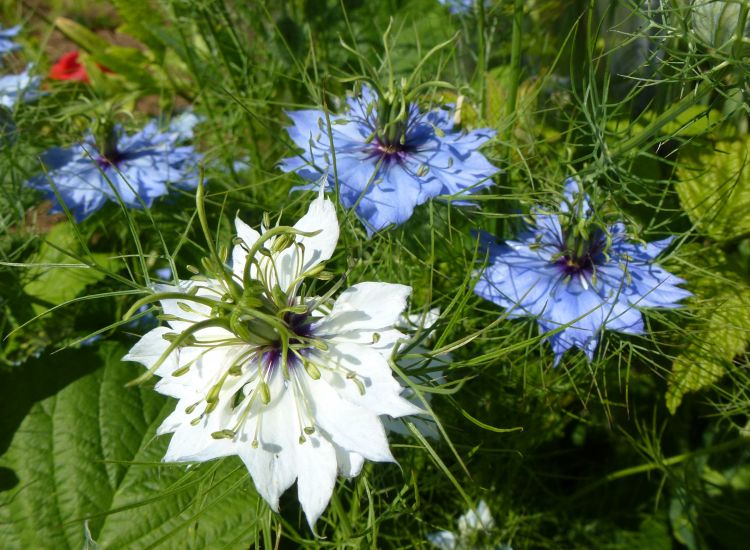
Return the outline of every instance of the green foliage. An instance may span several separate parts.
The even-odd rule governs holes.
[[[750,288],[735,271],[728,269],[727,257],[719,251],[691,247],[698,264],[690,274],[691,287],[696,295],[694,300],[701,313],[686,332],[691,336],[690,342],[674,360],[668,380],[666,403],[669,410],[674,414],[686,394],[711,387],[729,371],[735,369],[734,360],[743,354],[750,339]]]
[[[88,361],[95,370],[68,385],[55,394],[33,405],[15,433],[8,449],[0,458],[0,465],[11,470],[16,479],[15,486],[0,496],[0,537],[5,548],[79,548],[94,541],[101,548],[205,548],[209,546],[244,549],[257,531],[262,508],[240,463],[228,460],[185,471],[185,467],[160,465],[168,438],[155,438],[154,430],[174,406],[150,388],[125,390],[123,385],[135,376],[134,368],[119,361],[128,348],[114,343],[101,345],[96,353],[70,352],[57,362],[56,368],[70,368],[75,361]],[[45,356],[43,362],[55,362],[54,356]]]
[[[680,180],[676,187],[685,210],[701,232],[719,241],[732,239],[750,232],[750,218],[747,214],[750,210],[750,173],[747,166],[750,161],[750,140],[743,138],[717,142],[713,145],[699,144],[686,147],[680,152],[680,161],[677,166],[677,173]]]
[[[29,260],[30,267],[26,277],[28,282],[24,285],[24,291],[32,299],[34,311],[38,314],[42,313],[50,307],[64,303],[80,295],[88,286],[104,279],[107,272],[117,268],[117,261],[104,253],[95,253],[85,256],[73,225],[66,222],[55,226],[47,236],[37,252]],[[86,262],[81,262],[82,257]]]
[[[249,548],[322,547],[424,548],[430,532],[457,529],[457,518],[479,499],[486,499],[497,526],[477,537],[496,547],[531,548],[744,548],[750,523],[747,444],[750,386],[747,340],[750,333],[750,198],[747,40],[737,36],[737,23],[720,16],[721,28],[703,28],[689,2],[590,2],[586,1],[478,2],[467,13],[455,13],[435,0],[235,2],[222,0],[2,2],[3,21],[24,21],[23,51],[4,58],[3,70],[16,71],[31,61],[40,75],[64,52],[80,48],[92,84],[46,81],[43,96],[1,113],[17,130],[0,147],[0,294],[2,343],[0,379],[0,543],[10,548]],[[265,211],[274,220],[295,221],[312,194],[289,191],[302,181],[277,169],[279,160],[299,153],[286,136],[287,111],[324,107],[336,115],[355,80],[368,72],[409,76],[430,49],[455,37],[421,68],[421,80],[447,82],[421,90],[422,106],[460,102],[460,129],[493,128],[498,134],[482,151],[502,170],[490,191],[473,197],[477,209],[433,199],[418,207],[408,223],[368,238],[352,212],[338,208],[342,236],[327,269],[336,275],[320,289],[372,280],[412,285],[411,312],[442,311],[427,347],[450,356],[440,375],[423,367],[430,352],[409,351],[445,433],[438,441],[389,435],[398,466],[368,463],[356,480],[341,480],[314,537],[303,520],[293,489],[283,498],[280,515],[272,514],[257,496],[245,468],[236,458],[188,466],[161,463],[169,437],[156,437],[155,429],[176,404],[148,386],[124,387],[144,370],[118,360],[145,329],[121,316],[142,295],[156,268],[174,267],[176,278],[186,279],[206,255],[192,190],[177,190],[145,212],[109,206],[80,225],[47,216],[37,194],[23,184],[40,171],[38,155],[48,147],[79,143],[103,112],[131,131],[154,117],[165,123],[188,106],[203,119],[192,142],[205,156],[207,224],[219,243],[231,243],[235,214],[256,228]],[[626,222],[631,236],[649,241],[674,234],[674,245],[658,262],[681,276],[694,297],[677,310],[645,310],[645,335],[604,334],[593,362],[571,350],[557,368],[534,320],[507,319],[504,311],[472,294],[478,268],[485,259],[472,232],[483,229],[506,239],[516,238],[531,204],[558,205],[561,181],[576,174],[606,212]],[[98,330],[101,341],[76,343]]]

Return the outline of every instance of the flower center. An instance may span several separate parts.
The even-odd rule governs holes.
[[[96,159],[96,161],[100,168],[104,169],[110,166],[116,167],[124,160],[126,156],[115,148],[114,150],[104,152],[104,154],[100,154]]]
[[[597,266],[602,264],[605,260],[604,252],[606,244],[606,240],[604,235],[600,230],[596,230],[593,236],[589,239],[585,239],[580,236],[566,239],[566,246],[554,263],[561,269],[564,274],[569,276],[578,275],[590,275],[595,271]]]

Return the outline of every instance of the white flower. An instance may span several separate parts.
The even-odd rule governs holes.
[[[159,299],[169,325],[148,332],[123,359],[142,363],[160,378],[156,390],[179,400],[175,410],[158,429],[158,434],[173,433],[164,461],[201,461],[237,454],[248,468],[258,491],[276,512],[281,494],[297,481],[298,497],[311,529],[328,504],[338,473],[349,478],[359,474],[365,460],[394,462],[379,415],[398,417],[423,411],[399,395],[402,387],[393,376],[388,360],[402,333],[395,328],[412,288],[403,285],[371,282],[359,283],[342,292],[336,300],[306,295],[305,279],[319,274],[336,247],[339,229],[333,204],[320,195],[293,228],[262,228],[262,235],[238,219],[232,269],[201,279],[180,282],[179,286],[156,285],[153,300]]]
[[[448,531],[442,531],[431,533],[427,535],[428,540],[432,545],[441,550],[471,550],[475,548],[484,548],[484,546],[477,546],[477,540],[482,534],[494,529],[495,523],[488,506],[484,500],[480,500],[476,509],[470,509],[458,519],[458,534]],[[496,548],[502,550],[512,550],[509,545],[502,545]]]

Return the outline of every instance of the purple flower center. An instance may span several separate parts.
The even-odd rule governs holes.
[[[105,152],[96,157],[96,161],[99,167],[103,170],[110,166],[118,167],[120,163],[126,159],[127,155],[115,148]]]
[[[289,312],[284,315],[284,320],[291,334],[289,340],[289,347],[298,347],[303,344],[305,339],[312,336],[312,319],[306,314],[297,314]],[[267,371],[274,369],[280,366],[282,355],[282,343],[280,339],[278,341],[265,347],[261,360]],[[299,361],[293,353],[289,352],[287,355],[287,366],[290,368],[298,365]],[[304,354],[305,348],[297,351]]]
[[[375,141],[375,154],[383,159],[384,162],[402,162],[408,155],[410,149],[407,144],[402,145],[399,143],[391,143],[381,142],[378,138]]]
[[[604,253],[606,244],[606,240],[601,232],[598,230],[590,240],[585,241],[574,239],[572,245],[565,249],[561,250],[561,254],[554,263],[559,267],[564,274],[569,276],[578,275],[589,275],[593,273],[598,265],[603,264],[606,260]]]

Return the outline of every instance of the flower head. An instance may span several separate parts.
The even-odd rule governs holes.
[[[339,117],[333,116],[329,128],[325,112],[318,110],[305,110],[287,113],[294,123],[287,131],[294,143],[303,150],[299,156],[283,160],[280,166],[283,171],[293,171],[313,183],[304,188],[314,187],[320,183],[332,187],[338,182],[340,199],[345,208],[354,208],[369,235],[390,225],[400,225],[410,218],[415,207],[438,195],[465,196],[492,185],[490,177],[498,171],[477,149],[495,135],[491,129],[480,129],[465,133],[454,130],[450,112],[440,109],[422,113],[416,103],[410,103],[400,94],[379,94],[365,86],[360,95],[347,100],[348,111]]]
[[[12,110],[19,100],[29,101],[38,98],[38,89],[40,82],[40,78],[29,74],[31,67],[30,65],[20,74],[12,74],[0,76],[0,105]]]
[[[679,306],[678,302],[692,294],[676,285],[685,282],[655,264],[654,259],[671,244],[672,237],[643,245],[627,241],[624,223],[600,227],[594,223],[588,197],[580,189],[577,181],[570,177],[566,182],[560,213],[545,213],[540,207],[533,210],[534,226],[516,241],[509,241],[503,245],[488,244],[490,261],[475,288],[476,294],[508,310],[508,318],[531,316],[536,318],[542,333],[555,332],[547,337],[553,348],[556,365],[565,351],[573,347],[581,348],[591,361],[601,333],[605,329],[631,334],[641,334],[644,330],[641,307],[675,308]]]
[[[21,46],[12,40],[14,38],[18,35],[21,29],[21,24],[13,27],[7,28],[0,27],[0,55],[20,49]]]
[[[327,506],[338,474],[351,477],[359,474],[365,460],[393,461],[379,415],[397,417],[422,412],[399,395],[402,387],[393,376],[387,359],[403,334],[393,326],[398,322],[411,289],[403,285],[369,282],[355,284],[333,300],[330,292],[320,297],[311,292],[307,280],[318,276],[333,253],[340,232],[333,204],[320,195],[294,227],[263,228],[260,234],[238,219],[231,270],[221,263],[214,276],[179,282],[179,286],[158,285],[151,301],[159,299],[169,325],[148,332],[124,359],[140,362],[160,378],[156,390],[179,400],[177,407],[158,429],[159,434],[173,433],[165,461],[201,461],[237,454],[247,466],[259,493],[277,511],[280,497],[296,480],[298,497],[311,528]]]
[[[50,68],[49,77],[54,80],[67,81],[73,81],[89,83],[90,81],[86,68],[79,60],[80,55],[80,51],[71,51],[61,56],[59,60]],[[109,73],[113,73],[107,67],[97,64],[97,66],[102,72]]]
[[[474,4],[474,0],[439,0],[439,3],[448,6],[451,13],[458,14],[463,14],[470,13],[472,9]]]
[[[54,148],[46,152],[41,158],[48,168],[48,173],[36,176],[29,181],[30,186],[45,191],[55,205],[53,212],[63,211],[49,183],[50,178],[65,203],[79,221],[98,211],[107,201],[122,201],[127,207],[134,208],[150,207],[155,199],[168,193],[168,183],[185,188],[194,188],[198,182],[197,166],[202,156],[191,146],[177,144],[185,137],[183,132],[171,128],[164,132],[159,131],[157,124],[152,121],[140,131],[129,136],[119,127],[113,127],[106,140],[98,142],[90,135],[84,142],[69,148]]]
[[[438,531],[427,535],[428,541],[435,547],[441,550],[469,550],[481,548],[496,548],[500,550],[513,550],[506,544],[490,547],[480,544],[487,541],[481,540],[487,533],[495,528],[495,522],[488,506],[484,500],[480,500],[476,508],[467,510],[458,520],[458,533],[447,531]]]

